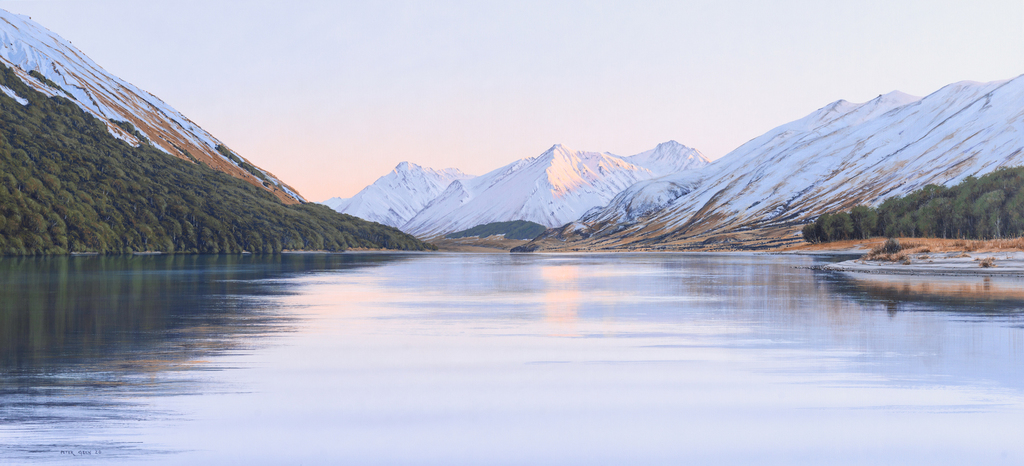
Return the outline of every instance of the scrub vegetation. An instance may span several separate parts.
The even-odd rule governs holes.
[[[145,144],[151,144],[148,138],[142,135],[130,122],[126,121],[121,121],[110,119],[109,121],[119,127],[123,130],[129,134],[133,136],[141,142]]]
[[[28,74],[47,86],[61,92],[71,99],[75,97],[62,87],[48,78],[37,70],[32,70]]]
[[[224,145],[218,145],[216,148],[217,151],[226,157],[238,166],[262,181],[265,185],[269,182],[264,173],[245,161],[240,157]]]
[[[518,221],[498,222],[490,223],[476,226],[472,228],[449,234],[444,237],[448,239],[453,239],[469,237],[478,237],[483,238],[496,235],[504,235],[506,239],[528,240],[532,240],[545,231],[547,228],[540,224],[528,221],[516,220]]]
[[[49,98],[25,85],[10,68],[0,65],[0,83],[30,101],[27,107],[0,93],[0,255],[62,254],[84,252],[115,254],[149,251],[173,253],[277,253],[287,249],[340,251],[352,248],[422,250],[435,248],[396,229],[335,212],[324,205],[310,204],[286,206],[264,190],[200,164],[190,163],[162,152],[146,143],[136,148],[111,136],[104,123],[63,97]]]

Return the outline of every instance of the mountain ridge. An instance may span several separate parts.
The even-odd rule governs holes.
[[[550,226],[571,219],[604,202],[637,180],[648,179],[668,171],[693,170],[708,164],[707,158],[697,150],[668,140],[651,149],[632,156],[624,157],[605,152],[576,151],[562,144],[555,144],[538,156],[519,159],[478,177],[466,175],[456,169],[434,170],[403,161],[390,173],[380,178],[348,200],[333,198],[323,202],[338,211],[382,222],[423,237],[431,237],[497,222],[530,221]],[[424,189],[409,189],[395,176],[409,167],[416,167],[412,172],[446,173],[451,181],[435,192]],[[398,210],[406,215],[413,213],[403,224]],[[359,210],[359,205],[372,205],[377,208]],[[438,187],[445,183],[434,183],[431,187]]]
[[[226,153],[218,148],[226,145],[159,98],[109,73],[62,37],[33,21],[27,16],[14,14],[0,8],[0,62],[13,69],[20,79],[35,90],[51,97],[60,96],[69,98],[72,102],[104,123],[111,134],[132,145],[149,143],[166,154],[185,160],[206,165],[272,193],[283,202],[289,204],[306,202],[297,191],[273,175],[232,152]],[[128,122],[145,140],[126,130],[116,122]]]
[[[627,158],[604,152],[577,151],[561,144],[556,144],[538,156],[521,159],[477,177],[454,182],[403,226],[402,230],[426,238],[490,223],[518,220],[530,221],[550,227],[567,223],[592,208],[605,203],[622,190],[636,182],[656,176],[649,168],[630,162]],[[684,161],[678,164],[694,167],[706,164],[706,158],[698,151],[674,142],[661,148],[666,153],[671,147]],[[660,154],[659,162],[651,164],[656,169],[667,165],[664,154]],[[638,155],[649,156],[650,151]]]
[[[84,88],[72,93],[36,69],[25,70],[7,60],[18,51],[17,60],[41,56],[23,44],[40,40],[61,42],[57,35],[5,12],[0,13],[0,180],[0,255],[55,255],[75,253],[126,254],[141,252],[178,253],[278,253],[289,250],[343,251],[352,248],[416,250],[428,250],[437,248],[390,227],[370,222],[288,196],[275,178],[244,160],[214,138],[204,143],[214,157],[250,175],[238,176],[220,168],[205,154],[171,153],[128,121],[111,118],[92,104],[84,105],[81,100],[105,96]],[[12,21],[39,34],[41,39],[25,36],[25,31],[14,27]],[[54,71],[66,70],[61,63],[50,62]],[[130,100],[139,96],[135,93],[119,97]]]
[[[433,199],[443,192],[452,182],[473,177],[455,168],[435,169],[403,161],[390,172],[364,188],[351,198],[337,201],[334,205],[326,204],[336,211],[398,228],[407,222]]]
[[[813,220],[818,214],[842,210],[861,204],[876,205],[886,198],[905,194],[928,184],[953,185],[967,176],[989,173],[997,168],[1024,164],[1024,114],[1016,104],[1024,100],[1024,77],[986,83],[956,82],[920,98],[894,91],[858,105],[840,100],[762,134],[702,169],[699,177],[671,176],[631,187],[603,208],[586,213],[571,229],[555,229],[542,236],[559,241],[537,241],[536,247],[637,248],[720,237],[738,232],[772,228],[780,234]]]

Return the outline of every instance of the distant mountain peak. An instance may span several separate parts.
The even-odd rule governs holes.
[[[703,167],[708,162],[699,152],[673,141],[632,157],[621,157],[605,152],[579,151],[562,144],[555,144],[538,156],[521,159],[479,177],[460,180],[458,186],[454,183],[401,228],[422,237],[430,237],[495,222],[525,220],[548,226],[559,226],[578,217],[588,210],[605,204],[618,193],[635,183],[683,169]]]
[[[688,150],[688,147],[674,140],[670,140],[665,142],[660,143],[656,146],[656,150],[662,150],[670,148],[678,147],[687,148]]]
[[[472,177],[455,168],[437,169],[422,166],[403,160],[390,173],[378,179],[351,198],[325,201],[324,203],[336,211],[399,228],[454,182]]]
[[[561,143],[553,145],[546,151],[533,159],[538,159],[560,157],[564,158],[578,156],[577,151]]]
[[[908,94],[898,90],[895,90],[888,93],[880,95],[881,96],[877,97],[885,100],[896,101],[901,101],[906,103],[910,103],[921,99],[921,97]]]
[[[661,175],[665,175],[682,171],[699,169],[711,162],[699,151],[672,140],[659,144],[653,149],[623,159],[646,168]]]

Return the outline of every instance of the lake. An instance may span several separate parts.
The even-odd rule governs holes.
[[[353,253],[262,256],[173,256],[0,258],[0,463],[297,464],[1022,464],[1024,455],[1024,280],[1009,278],[923,278],[842,274],[810,268],[838,258],[747,254],[599,254],[583,255],[391,254]]]

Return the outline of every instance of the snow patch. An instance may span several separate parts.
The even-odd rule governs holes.
[[[18,95],[17,95],[15,91],[5,86],[0,85],[0,89],[4,94],[13,99],[18,103],[23,106],[27,106],[30,102],[28,100]]]

